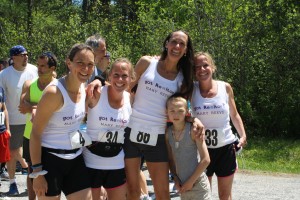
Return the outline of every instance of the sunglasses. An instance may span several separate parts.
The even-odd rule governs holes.
[[[19,54],[15,56],[19,56],[24,57],[29,55],[26,53],[22,54]]]

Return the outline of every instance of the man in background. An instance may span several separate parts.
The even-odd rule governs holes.
[[[10,142],[10,149],[11,159],[7,163],[10,184],[9,191],[5,194],[9,196],[14,196],[19,194],[19,193],[15,178],[16,162],[19,161],[24,169],[28,165],[22,157],[22,151],[24,128],[25,130],[26,116],[20,113],[18,109],[21,94],[23,85],[26,80],[31,80],[38,76],[36,66],[28,63],[28,54],[26,49],[21,45],[16,45],[10,49],[10,57],[13,63],[13,64],[6,68],[0,72],[0,85],[4,90],[6,94],[6,104],[9,116],[9,123],[11,135]]]
[[[106,60],[105,55],[106,57],[106,43],[105,39],[98,34],[88,37],[85,43],[91,47],[93,48],[95,56],[95,68],[93,73],[88,82],[89,83],[94,80],[95,76],[104,77],[102,76],[105,71],[107,67],[108,66],[103,65],[104,60]]]

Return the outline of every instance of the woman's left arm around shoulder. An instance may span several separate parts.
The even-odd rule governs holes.
[[[226,83],[226,89],[228,96],[229,109],[230,113],[230,117],[234,126],[236,129],[240,137],[240,141],[238,145],[238,147],[242,146],[242,147],[246,145],[247,143],[247,138],[242,119],[239,114],[237,110],[234,98],[233,90],[230,84],[228,83]]]

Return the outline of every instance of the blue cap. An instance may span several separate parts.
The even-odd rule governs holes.
[[[10,57],[15,56],[21,54],[25,52],[27,52],[27,50],[21,45],[17,45],[13,47],[10,49]]]

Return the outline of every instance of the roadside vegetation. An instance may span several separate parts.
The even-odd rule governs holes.
[[[296,174],[300,174],[300,140],[286,139],[279,138],[272,139],[259,137],[255,137],[248,140],[248,145],[243,149],[242,154],[238,156],[239,168],[243,170],[250,170],[268,172],[283,173]]]

